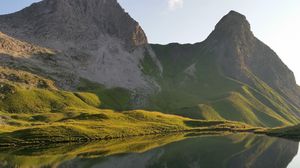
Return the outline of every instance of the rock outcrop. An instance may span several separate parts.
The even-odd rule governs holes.
[[[18,57],[29,57],[33,55],[46,54],[54,54],[52,51],[46,48],[39,47],[16,39],[8,36],[0,32],[0,54],[4,54],[13,56]]]
[[[128,47],[134,47],[148,44],[147,43],[147,38],[139,24],[128,15],[121,7],[116,0],[46,0],[34,4],[18,12],[0,17],[2,31],[12,36],[25,40],[29,40],[33,42],[46,43],[51,40],[55,41],[74,42],[90,41],[97,40],[105,35],[120,39]],[[49,46],[53,46],[50,43]],[[29,38],[31,35],[32,39]]]
[[[224,74],[235,79],[254,86],[254,82],[253,75],[254,75],[274,89],[283,94],[285,98],[289,99],[292,102],[300,107],[300,92],[295,80],[293,72],[286,66],[272,49],[255,37],[250,28],[250,25],[245,16],[232,10],[225,16],[221,20],[216,26],[214,30],[205,41],[206,45],[212,47],[211,51],[217,55],[218,55],[218,65],[220,65]]]
[[[26,60],[15,61],[15,64],[25,66],[29,69],[39,69],[38,72],[53,77],[62,88],[69,89],[75,88],[81,78],[87,79],[104,85],[109,88],[114,87],[120,87],[135,91],[140,89],[140,92],[154,92],[157,88],[155,82],[141,71],[141,63],[144,58],[145,52],[150,53],[153,60],[157,63],[155,56],[148,45],[147,38],[144,32],[137,22],[130,17],[121,7],[116,0],[43,0],[28,7],[16,13],[0,16],[0,31],[8,35],[21,41],[53,50],[56,54],[50,58],[42,58],[35,55]]]

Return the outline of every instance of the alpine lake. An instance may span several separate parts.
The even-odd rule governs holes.
[[[297,155],[299,146],[298,142],[255,134],[244,133],[242,134],[225,134],[219,135],[203,134],[199,135],[195,134],[172,134],[165,136],[148,136],[109,140],[90,143],[80,143],[58,144],[45,146],[29,146],[14,148],[1,148],[0,153],[0,168],[48,168],[52,167],[63,168],[287,168],[300,168],[300,155]]]

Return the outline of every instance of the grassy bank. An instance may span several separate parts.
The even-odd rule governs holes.
[[[217,121],[209,121],[193,120],[186,118],[171,115],[167,115],[156,112],[151,112],[139,110],[135,111],[128,111],[120,113],[109,110],[100,110],[96,109],[92,110],[81,109],[74,110],[74,108],[72,113],[68,113],[69,117],[66,117],[58,119],[59,113],[46,114],[40,116],[51,118],[57,118],[57,121],[47,122],[38,122],[29,126],[19,126],[12,127],[3,125],[2,130],[7,131],[0,134],[0,146],[19,146],[39,144],[61,143],[74,142],[88,142],[98,140],[107,140],[121,138],[126,138],[135,136],[154,135],[165,135],[177,132],[188,132],[192,133],[207,132],[213,133],[216,132],[234,132],[253,131],[253,128],[247,125],[235,122]],[[27,117],[31,118],[33,117],[27,114]],[[22,122],[26,125],[26,121]]]

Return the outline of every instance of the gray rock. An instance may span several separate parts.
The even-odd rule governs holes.
[[[141,61],[143,60],[145,51],[148,50],[153,60],[159,65],[155,55],[151,50],[148,44],[146,35],[137,22],[130,17],[121,7],[116,0],[45,0],[12,14],[0,16],[0,31],[12,37],[53,50],[56,53],[50,57],[45,57],[38,55],[33,56],[28,59],[21,59],[1,58],[2,64],[8,62],[34,70],[41,74],[49,76],[57,81],[57,84],[66,89],[74,89],[80,78],[84,78],[96,82],[103,84],[108,88],[115,87],[120,87],[132,90],[142,90],[142,92],[152,92],[158,89],[154,80],[150,77],[143,74],[141,70]]]
[[[246,83],[252,86],[255,86],[255,80],[252,75],[254,75],[284,96],[288,100],[300,107],[300,90],[295,80],[293,72],[284,64],[276,53],[269,47],[255,37],[250,28],[250,25],[245,16],[234,11],[232,11],[225,15],[216,26],[214,30],[205,41],[205,45],[210,47],[211,52],[215,53],[218,57],[218,65],[220,65],[224,74],[235,79]]]

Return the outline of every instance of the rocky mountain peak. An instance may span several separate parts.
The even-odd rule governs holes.
[[[235,11],[231,11],[226,15],[219,21],[215,27],[214,31],[210,34],[209,39],[219,39],[217,40],[224,39],[230,39],[235,40],[239,39],[244,38],[244,40],[248,39],[248,40],[254,37],[253,33],[251,31],[250,25],[245,16]]]
[[[40,67],[38,74],[46,74],[52,77],[59,85],[59,87],[66,89],[76,89],[77,85],[83,78],[103,85],[108,88],[112,88],[119,87],[131,90],[145,90],[149,92],[157,88],[150,78],[146,77],[141,70],[143,60],[146,50],[151,53],[145,33],[140,26],[120,5],[116,0],[43,0],[15,13],[0,16],[0,31],[12,38],[17,40],[21,43],[9,43],[9,45],[22,46],[26,44],[43,47],[56,52],[50,57],[28,51],[26,59],[17,59],[13,60],[13,64],[22,65],[29,67]],[[9,58],[14,55],[6,51]],[[151,54],[151,58],[155,59],[155,55]]]
[[[147,38],[144,32],[137,22],[130,17],[118,3],[116,0],[45,0],[34,4],[16,13],[0,16],[0,30],[15,37],[36,43],[31,37],[39,40],[66,41],[70,41],[78,43],[78,41],[87,41],[96,40],[104,36],[109,36],[120,39],[125,43],[127,48],[130,48],[147,44]]]
[[[297,87],[293,73],[282,61],[279,57],[271,48],[255,37],[251,30],[250,25],[245,16],[235,11],[231,11],[221,19],[216,25],[214,30],[205,41],[205,45],[210,47],[210,52],[214,53],[218,58],[217,63],[221,69],[222,73],[234,79],[238,80],[255,87],[257,77],[275,90],[286,93],[291,100],[291,101],[296,102],[300,106],[299,97],[294,95],[293,92],[299,92]]]

